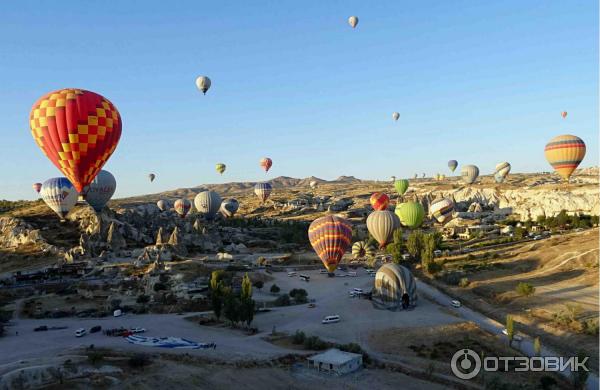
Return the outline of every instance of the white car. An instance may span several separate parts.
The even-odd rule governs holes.
[[[353,271],[350,272],[349,273],[348,271],[347,276],[352,277],[356,277],[357,275],[357,273]]]
[[[353,288],[353,290],[351,291],[353,291],[357,294],[363,294],[363,289],[359,288]]]
[[[340,316],[338,315],[330,315],[332,316],[327,316],[322,320],[322,324],[336,323],[340,321]]]
[[[131,331],[131,332],[135,334],[139,333],[143,333],[146,332],[146,329],[141,327],[136,327],[129,330]]]
[[[323,269],[318,272],[321,274],[327,274],[328,272],[329,271]]]
[[[456,300],[452,300],[451,302],[451,306],[452,306],[456,308],[460,308],[462,306],[460,301]]]
[[[291,271],[293,272],[288,272],[288,277],[293,277],[297,275],[297,272],[295,272]]]
[[[523,340],[522,336],[518,335],[519,334],[514,334],[513,336],[513,340],[517,341],[521,341]],[[508,332],[506,328],[502,330],[502,334],[508,336]]]
[[[75,335],[77,337],[81,337],[88,333],[87,332],[85,328],[80,328],[76,330]]]

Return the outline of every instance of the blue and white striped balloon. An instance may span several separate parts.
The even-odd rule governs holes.
[[[58,177],[46,180],[42,185],[41,196],[45,203],[63,220],[66,216],[75,205],[77,203],[78,193],[70,181],[64,177]]]

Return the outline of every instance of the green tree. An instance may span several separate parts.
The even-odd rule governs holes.
[[[242,299],[240,303],[240,307],[241,311],[240,321],[247,322],[245,323],[249,326],[253,320],[255,309],[255,301],[249,298],[245,299]]]
[[[145,304],[149,302],[150,298],[148,295],[142,294],[137,297],[136,302],[141,304]]]
[[[259,290],[261,290],[263,288],[264,284],[265,283],[261,280],[258,280],[253,283],[253,286]]]
[[[422,249],[422,239],[423,233],[419,230],[415,230],[410,233],[407,239],[406,246],[409,253],[414,259],[419,259]]]
[[[539,337],[536,337],[534,340],[533,346],[534,350],[534,354],[539,357],[540,355],[541,357],[541,342]]]
[[[242,300],[249,299],[251,299],[252,295],[252,284],[250,279],[247,273],[246,272],[242,280],[241,289],[241,296],[240,296]]]
[[[507,315],[506,318],[506,326],[507,336],[509,340],[509,346],[512,346],[512,344],[514,336],[514,320],[512,315]]]
[[[275,284],[273,284],[270,289],[270,292],[274,294],[276,294],[280,292],[280,288]]]
[[[535,293],[535,287],[531,284],[530,283],[520,282],[516,287],[516,291],[522,296],[529,296]]]
[[[570,219],[568,215],[567,214],[566,210],[561,210],[561,211],[556,217],[556,224],[562,228],[564,228],[568,223]]]
[[[289,293],[290,297],[294,298],[295,303],[306,303],[308,294],[306,290],[304,289],[292,289]]]
[[[542,225],[542,226],[546,226],[547,221],[546,220],[546,216],[544,215],[539,215],[536,219],[536,223]]]
[[[226,319],[230,321],[232,326],[242,319],[240,317],[241,311],[240,302],[234,294],[229,291],[224,294],[223,313]]]
[[[524,238],[527,232],[524,228],[520,227],[515,227],[514,233],[514,237],[515,239],[520,240]]]
[[[216,271],[212,271],[211,276],[210,283],[210,287],[212,291],[219,289],[220,286],[220,282],[223,280],[224,272],[223,270],[214,270]]]
[[[398,227],[393,233],[393,242],[387,245],[386,252],[391,255],[394,263],[400,263],[402,259],[403,240],[402,235],[402,230]]]

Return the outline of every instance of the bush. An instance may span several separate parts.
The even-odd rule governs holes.
[[[253,286],[259,290],[261,290],[263,288],[264,284],[264,282],[260,280],[258,280],[253,283]]]
[[[470,283],[469,279],[466,277],[464,277],[459,280],[458,286],[463,288],[467,287]]]
[[[516,289],[517,293],[521,295],[522,296],[528,296],[532,295],[535,291],[535,287],[529,283],[520,282],[517,286]]]
[[[149,302],[150,298],[148,295],[147,295],[142,294],[137,297],[136,302],[140,304],[145,304]]]
[[[274,294],[276,294],[280,292],[280,287],[275,284],[273,284],[270,289],[270,292]]]
[[[599,335],[599,319],[597,318],[592,318],[583,322],[583,331],[588,334],[595,336]]]
[[[276,306],[289,306],[291,303],[290,297],[287,295],[282,295],[278,297],[274,302]]]
[[[304,343],[304,347],[305,349],[316,350],[323,350],[329,347],[329,344],[319,338],[320,337],[314,336],[310,336],[305,339]]]
[[[308,294],[306,290],[304,289],[293,289],[289,292],[289,296],[293,298],[296,303],[306,303]]]
[[[158,282],[154,284],[153,289],[156,292],[164,290],[168,289],[167,288],[163,283]]]
[[[305,333],[299,330],[297,330],[294,335],[292,339],[292,343],[298,345],[304,344],[306,337]]]
[[[128,361],[128,365],[132,368],[142,368],[147,365],[151,362],[150,358],[145,354],[140,354],[133,355]]]
[[[88,351],[87,357],[90,364],[94,365],[98,363],[104,359],[104,354],[98,351],[93,351],[93,350],[89,352]]]

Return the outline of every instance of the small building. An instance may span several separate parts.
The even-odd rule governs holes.
[[[337,375],[343,375],[358,370],[362,365],[362,355],[353,353],[345,352],[338,349],[332,348],[323,353],[311,356],[307,358],[309,368],[316,368],[319,372],[322,371]]]

